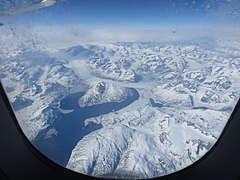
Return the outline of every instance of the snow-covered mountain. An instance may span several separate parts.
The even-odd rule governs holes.
[[[121,87],[121,86],[104,82],[91,82],[89,85],[88,89],[84,95],[79,99],[79,103],[80,107],[89,106],[111,102],[120,102],[125,100],[129,97],[133,96],[133,94],[134,94],[130,88]]]
[[[102,124],[103,128],[88,135],[79,141],[73,151],[67,167],[75,171],[96,176],[115,176],[119,178],[123,177],[128,178],[140,178],[155,177],[165,175],[174,172],[183,168],[194,162],[204,155],[212,146],[219,136],[222,129],[218,127],[225,123],[230,114],[211,110],[181,110],[177,113],[175,108],[165,109],[160,109],[147,106],[141,106],[135,109],[130,108],[124,112],[120,111],[118,114],[114,113],[87,120],[86,124],[93,122]]]
[[[11,102],[19,123],[29,140],[33,140],[37,136],[39,132],[47,128],[55,119],[54,114],[61,99],[69,93],[69,88],[73,87],[79,84],[80,80],[74,73],[72,70],[64,66],[64,63],[42,52],[25,52],[1,61],[0,62],[1,65],[0,70],[4,78],[0,79],[6,89],[7,94],[10,101]]]
[[[55,147],[66,147],[71,149],[65,150],[68,160],[66,167],[75,171],[89,175],[122,178],[150,178],[165,175],[182,169],[193,163],[203,156],[213,145],[220,135],[240,95],[240,57],[236,54],[230,54],[231,50],[226,49],[222,50],[222,46],[216,44],[214,49],[206,48],[200,44],[185,42],[171,43],[171,44],[156,42],[119,42],[104,44],[83,44],[65,49],[57,49],[53,51],[36,52],[30,51],[18,52],[9,56],[4,55],[5,60],[0,61],[0,76],[19,121],[25,133],[30,140],[42,139],[41,145],[48,142],[61,143]],[[64,99],[68,104],[64,104],[65,109],[60,109],[59,104]],[[72,132],[63,131],[63,127],[69,128]],[[81,97],[72,92],[81,92]],[[88,108],[97,112],[86,112]],[[68,121],[64,121],[63,115],[68,117]],[[91,127],[97,124],[102,126],[95,128]],[[83,116],[78,115],[82,112],[87,113]],[[74,123],[62,125],[63,122]],[[46,129],[45,135],[40,134]],[[140,96],[134,97],[137,93]]]
[[[228,57],[228,55],[205,49],[197,45],[162,45],[158,43],[117,43],[99,46],[99,50],[93,55],[88,56],[88,65],[94,75],[108,81],[134,88],[140,93],[140,99],[117,112],[113,112],[85,120],[85,125],[92,123],[103,124],[103,128],[89,134],[80,140],[73,150],[70,158],[67,167],[75,171],[90,175],[107,177],[126,178],[150,178],[165,175],[179,170],[191,164],[203,156],[213,145],[218,139],[239,97],[239,84],[237,77],[239,74],[239,57]],[[139,77],[138,81],[131,79],[125,73],[126,70],[133,72]]]

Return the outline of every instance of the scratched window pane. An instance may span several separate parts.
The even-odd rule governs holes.
[[[194,163],[206,154],[218,140],[239,98],[240,88],[240,2],[236,0],[171,0],[167,1],[159,0],[41,0],[28,1],[2,0],[0,6],[0,78],[22,130],[31,143],[48,158],[61,165],[74,171],[92,176],[113,178],[142,179],[164,176],[180,170]]]

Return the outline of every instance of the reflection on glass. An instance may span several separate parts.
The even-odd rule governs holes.
[[[4,13],[0,17],[0,77],[19,123],[24,133],[34,146],[55,162],[69,169],[88,175],[115,178],[149,178],[163,176],[180,170],[192,164],[202,157],[217,141],[239,98],[240,92],[240,40],[239,1],[210,1],[195,1],[123,0],[119,1],[97,0],[58,0],[54,5],[8,16]],[[13,9],[36,6],[46,1],[28,1],[9,1],[1,6],[0,12],[9,12]]]

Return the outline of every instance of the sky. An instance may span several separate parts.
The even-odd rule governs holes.
[[[58,41],[54,44],[63,44],[67,42],[75,42],[75,44],[80,41],[88,42],[97,41],[127,41],[150,40],[176,40],[190,38],[194,38],[198,36],[207,36],[210,34],[219,34],[225,30],[228,24],[240,26],[240,0],[56,0],[57,2],[52,6],[45,8],[8,17],[0,17],[0,22],[6,23],[11,22],[16,28],[18,25],[24,28],[31,28],[45,41],[53,42],[53,39]],[[22,1],[10,0],[2,0],[8,2],[25,2],[29,4],[33,4],[41,0],[26,0]],[[1,3],[2,7],[7,3]],[[18,6],[23,6],[23,4],[18,4]]]
[[[59,22],[63,21],[66,23],[80,23],[90,25],[123,25],[157,25],[177,23],[203,23],[207,21],[205,17],[203,3],[204,5],[204,1],[200,2],[185,0],[178,1],[164,0],[72,0],[67,2],[57,3],[52,12],[55,14],[61,14],[62,19],[56,20]]]
[[[206,12],[206,0],[57,0],[57,2],[54,6],[32,12],[25,13],[21,15],[15,15],[20,23],[21,18],[25,20],[31,18],[32,23],[43,24],[49,23],[54,24],[78,24],[94,26],[127,26],[136,25],[141,26],[152,25],[156,26],[174,24],[203,24],[208,22],[209,18]]]
[[[177,26],[182,25],[205,25],[218,20],[228,19],[226,22],[240,23],[240,0],[56,0],[56,2],[53,6],[33,11],[15,15],[11,17],[0,17],[0,21],[9,21],[9,19],[14,19],[16,23],[22,24],[27,23],[34,25],[49,25],[64,24],[90,26],[110,26],[108,27],[116,26],[133,26],[144,27],[149,26],[156,27],[173,25]],[[40,2],[42,0],[2,0],[0,3],[0,10],[19,7],[25,6],[25,4],[35,4]]]

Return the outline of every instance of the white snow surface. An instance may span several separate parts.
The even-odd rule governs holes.
[[[59,101],[68,94],[68,89],[75,86],[80,83],[78,77],[74,74],[73,70],[66,68],[63,63],[52,57],[44,53],[40,52],[24,52],[5,60],[1,62],[0,72],[4,73],[7,77],[2,78],[1,81],[4,87],[10,87],[12,90],[9,92],[7,91],[8,98],[12,104],[13,108],[17,106],[17,109],[15,109],[15,114],[22,129],[25,134],[29,140],[33,140],[37,136],[39,132],[47,128],[52,121],[54,121],[54,116],[52,106],[58,106]],[[31,104],[24,104],[24,100],[31,101]]]
[[[52,127],[53,121],[57,120],[54,108],[63,113],[64,109],[59,109],[59,102],[71,92],[85,91],[85,93],[78,101],[80,107],[99,105],[110,102],[122,102],[132,95],[132,88],[136,89],[140,95],[139,99],[120,110],[84,120],[85,126],[94,123],[101,124],[103,127],[84,136],[75,146],[66,167],[75,171],[85,174],[104,177],[127,178],[149,178],[166,175],[182,169],[199,160],[216,142],[227,122],[239,98],[240,92],[240,69],[239,46],[234,49],[228,48],[216,40],[214,49],[204,48],[204,45],[186,42],[171,44],[155,42],[123,42],[103,44],[85,44],[65,49],[57,49],[49,51],[43,51],[23,50],[14,47],[14,52],[8,53],[10,47],[3,49],[0,58],[0,77],[19,122],[25,134],[30,140],[34,140],[40,132],[47,129],[46,134],[43,138],[50,139],[59,133]],[[72,113],[72,110],[64,112]]]
[[[120,178],[122,173],[127,178],[143,178],[161,176],[177,171],[193,163],[205,154],[215,142],[221,131],[218,127],[214,126],[219,122],[226,123],[229,114],[225,114],[215,111],[208,111],[204,114],[210,114],[211,116],[205,116],[206,123],[209,123],[209,118],[213,117],[210,123],[212,125],[209,130],[206,128],[207,133],[202,132],[202,122],[196,118],[192,120],[186,117],[174,116],[172,114],[163,112],[161,110],[147,106],[143,106],[133,110],[130,109],[122,113],[113,113],[92,119],[88,119],[87,124],[92,121],[103,124],[103,128],[90,134],[82,139],[73,150],[71,157],[68,163],[67,167],[75,171],[96,176],[106,176],[111,174]],[[187,112],[193,116],[199,117],[203,112],[193,111]],[[193,121],[193,125],[189,124],[188,121]],[[216,133],[215,139],[211,133]]]
[[[129,97],[133,95],[133,93],[131,89],[119,86],[119,85],[108,83],[101,81],[103,82],[91,82],[89,85],[87,92],[79,99],[79,103],[80,107],[91,106],[104,103],[113,102],[120,102],[125,100]]]
[[[238,57],[228,57],[228,54],[223,54],[213,50],[205,49],[197,45],[163,45],[149,42],[147,43],[117,43],[109,45],[88,46],[94,49],[94,53],[90,53],[88,62],[93,75],[100,79],[113,84],[124,87],[134,87],[140,94],[140,98],[130,105],[118,111],[102,115],[98,117],[86,119],[84,124],[95,123],[103,125],[101,129],[90,133],[80,140],[73,150],[66,168],[89,175],[105,177],[126,178],[151,178],[166,175],[182,169],[197,161],[214,145],[221,133],[239,97],[240,92],[238,79],[240,62]],[[90,85],[88,99],[100,93],[94,91],[96,77],[86,81],[91,85],[94,81],[94,86]],[[112,95],[112,91],[99,101],[106,102]],[[125,75],[126,70],[134,73],[134,77]],[[137,80],[137,76],[142,77]]]

